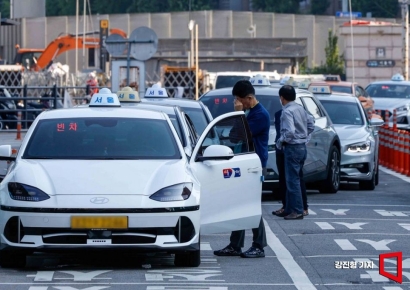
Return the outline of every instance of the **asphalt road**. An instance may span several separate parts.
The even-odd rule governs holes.
[[[0,269],[0,290],[84,290],[117,289],[172,290],[185,289],[196,290],[301,289],[305,290],[314,289],[384,289],[389,290],[410,289],[410,178],[405,178],[386,169],[382,169],[379,186],[373,191],[361,191],[356,184],[343,184],[341,190],[336,194],[320,194],[315,191],[309,191],[308,196],[310,215],[303,220],[289,221],[274,216],[270,213],[281,206],[278,202],[265,197],[262,205],[269,246],[265,248],[266,258],[256,259],[245,259],[238,257],[217,257],[211,252],[226,246],[229,240],[229,234],[207,235],[201,236],[201,266],[197,268],[174,268],[172,256],[162,255],[138,255],[127,252],[113,255],[108,252],[78,255],[50,254],[35,254],[27,258],[27,267],[21,270],[11,269]],[[379,255],[391,252],[402,252],[402,285],[379,275]],[[397,259],[385,259],[384,271],[396,274]],[[245,250],[251,245],[251,231],[247,231]],[[356,268],[342,268],[348,262]],[[336,265],[343,265],[339,270]]]

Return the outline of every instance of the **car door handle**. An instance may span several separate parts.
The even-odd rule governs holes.
[[[248,173],[259,173],[261,171],[261,167],[256,167],[252,168],[248,168]]]

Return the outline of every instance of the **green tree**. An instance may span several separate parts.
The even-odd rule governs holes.
[[[372,17],[396,18],[399,14],[399,10],[400,6],[397,0],[356,0],[352,2],[352,11],[361,11],[364,15],[368,12],[372,12]]]
[[[9,18],[10,16],[10,0],[0,0],[0,6],[1,18]]]
[[[345,71],[344,66],[344,60],[342,55],[340,55],[338,45],[338,37],[333,33],[331,28],[328,33],[328,41],[325,50],[326,60],[324,65],[319,66],[312,69],[306,69],[306,63],[302,63],[301,68],[302,73],[324,74],[330,74],[343,75]]]
[[[257,11],[269,12],[284,13],[292,13],[296,14],[299,13],[299,4],[300,0],[253,0],[252,3],[253,9]],[[318,0],[313,0],[316,1]]]
[[[311,14],[317,15],[321,15],[325,14],[326,11],[330,4],[329,0],[316,0],[311,2]]]

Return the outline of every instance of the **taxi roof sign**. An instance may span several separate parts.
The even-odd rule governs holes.
[[[123,87],[121,91],[117,91],[117,95],[120,102],[141,102],[141,100],[139,96],[139,93],[131,88],[132,87]]]
[[[301,89],[305,89],[307,90],[309,88],[311,81],[308,79],[305,80],[300,82],[299,83],[298,88]]]
[[[285,85],[289,85],[293,87],[298,87],[299,85],[299,84],[296,80],[295,81],[293,77],[289,77],[285,83],[283,84]]]
[[[118,98],[116,94],[112,93],[110,89],[106,88],[101,88],[98,93],[93,94],[93,95],[89,104],[89,107],[121,107],[121,105]]]
[[[260,74],[257,74],[249,80],[253,86],[270,86],[270,82],[268,78],[265,77]]]
[[[331,90],[329,86],[323,85],[311,85],[308,90],[313,93],[320,94],[331,94]]]
[[[157,83],[158,84],[154,84],[151,88],[147,89],[146,93],[145,94],[145,98],[168,98],[168,94],[165,88],[161,88],[161,86]]]
[[[404,77],[400,74],[398,73],[394,75],[393,75],[391,80],[394,81],[404,81]]]

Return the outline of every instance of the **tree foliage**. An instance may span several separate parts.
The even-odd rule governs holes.
[[[372,12],[372,17],[390,18],[394,18],[401,14],[399,12],[400,7],[398,1],[396,0],[356,0],[352,2],[352,11],[361,11],[365,16],[367,12]]]
[[[299,4],[300,0],[253,0],[252,3],[253,10],[266,12],[287,13],[295,14],[299,13]]]
[[[311,2],[311,14],[317,15],[321,15],[325,14],[326,11],[330,4],[330,1],[328,0],[316,0]]]
[[[343,75],[345,71],[344,66],[344,60],[342,55],[340,55],[338,45],[338,37],[334,34],[332,30],[329,30],[328,35],[328,40],[325,49],[326,60],[324,65],[319,66],[312,69],[307,69],[305,64],[302,65],[302,69],[304,73],[321,74],[328,74]]]

